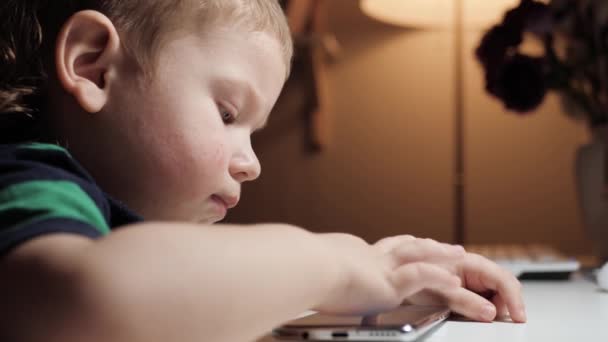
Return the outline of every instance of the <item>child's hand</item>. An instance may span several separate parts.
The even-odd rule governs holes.
[[[452,289],[443,291],[429,290],[421,292],[407,299],[408,302],[415,304],[446,304],[454,311],[476,320],[483,321],[491,321],[498,316],[505,316],[508,312],[514,322],[526,322],[525,309],[521,293],[521,284],[511,273],[489,260],[477,254],[467,253],[465,257],[453,262],[442,263],[443,267],[462,279],[462,288]]]
[[[391,309],[401,304],[403,300],[425,289],[429,289],[442,293],[457,292],[461,285],[460,278],[441,265],[456,261],[462,264],[465,253],[462,247],[443,244],[427,239],[419,239],[409,236],[401,236],[384,239],[374,245],[370,245],[360,238],[346,234],[322,234],[321,236],[335,253],[339,261],[340,285],[315,309],[326,313],[343,314],[361,314]]]

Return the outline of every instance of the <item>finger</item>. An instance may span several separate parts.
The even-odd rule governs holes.
[[[398,235],[400,236],[395,236],[382,239],[378,241],[374,244],[374,247],[378,248],[384,253],[388,253],[396,247],[404,243],[409,242],[415,241],[417,239],[411,235]]]
[[[454,259],[461,258],[466,254],[462,246],[453,246],[440,243],[430,239],[417,239],[417,240],[399,245],[391,251],[394,262],[396,266],[406,263],[417,262],[421,261],[430,262],[454,261]]]
[[[455,253],[459,255],[464,255],[465,251],[464,247],[460,245],[454,245],[445,243],[441,243],[435,240],[426,238],[428,239],[417,239],[422,243],[426,243],[432,246],[443,249],[446,253],[452,254]]]
[[[466,252],[465,248],[461,245],[456,244],[452,244],[442,243],[442,245],[446,248],[454,250],[464,252],[462,253]]]
[[[497,312],[497,317],[500,318],[506,317],[509,315],[508,310],[506,304],[500,295],[496,295],[492,298],[492,302],[496,308]]]
[[[495,263],[479,255],[469,253],[465,259],[464,272],[465,283],[467,288],[475,292],[483,292],[487,290],[494,290],[506,306],[513,321],[516,322],[526,322],[525,308],[521,291],[521,284],[514,275],[502,268]]]
[[[494,304],[481,296],[464,288],[461,287],[456,289],[440,290],[438,294],[444,298],[451,310],[474,320],[485,322],[490,322],[494,320],[496,316],[497,310]]]
[[[452,274],[441,267],[428,263],[417,262],[404,265],[396,269],[392,274],[391,280],[394,287],[401,295],[403,299],[407,298],[424,289],[446,290],[461,287],[461,282],[460,278]]]

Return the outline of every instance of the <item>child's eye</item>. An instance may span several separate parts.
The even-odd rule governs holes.
[[[230,124],[234,123],[236,118],[235,117],[230,111],[223,108],[220,108],[220,115],[222,119],[222,121],[226,124]]]

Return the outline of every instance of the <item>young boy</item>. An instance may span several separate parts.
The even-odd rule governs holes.
[[[445,302],[454,310],[477,320],[490,321],[498,314],[509,313],[515,322],[526,321],[518,280],[493,263],[462,248],[409,236],[390,237],[371,245],[349,234],[314,234],[293,226],[274,224],[248,226],[216,225],[239,200],[241,184],[258,178],[261,168],[250,144],[250,133],[263,127],[289,72],[291,41],[281,9],[275,0],[148,0],[34,1],[6,0],[0,6],[1,110],[5,142],[0,149],[0,341],[251,341],[308,308],[331,313],[359,313],[391,309],[405,300],[416,303]],[[477,294],[492,292],[492,302]]]

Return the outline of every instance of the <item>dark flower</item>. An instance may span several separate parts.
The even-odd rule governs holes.
[[[523,38],[521,30],[514,29],[513,27],[502,25],[497,25],[485,34],[480,45],[476,51],[476,56],[486,69],[494,69],[504,61],[507,50],[512,47],[520,44]]]
[[[547,92],[547,87],[544,79],[543,68],[543,59],[528,56],[520,54],[515,54],[507,60],[500,70],[496,74],[496,79],[488,79],[487,87],[489,92],[501,99],[505,105],[507,109],[523,113],[530,111],[541,104]]]
[[[553,30],[554,24],[554,19],[553,14],[550,9],[548,5],[541,3],[535,2],[531,2],[526,8],[527,16],[525,26],[526,26],[526,30],[530,32],[539,36],[543,36],[551,34]]]
[[[608,122],[608,98],[606,94],[608,87],[608,75],[606,70],[608,45],[608,0],[520,0],[520,5],[506,12],[502,22],[495,26],[485,35],[476,51],[477,57],[485,70],[486,89],[489,93],[502,101],[507,109],[523,113],[534,109],[541,104],[548,90],[555,90],[569,99],[583,110],[592,126]],[[540,57],[531,57],[523,54],[520,45],[528,32],[543,46],[544,54]]]
[[[527,21],[527,12],[526,8],[530,5],[528,0],[523,0],[520,5],[512,9],[507,11],[503,19],[503,24],[507,23],[514,28],[521,31],[525,25]]]

